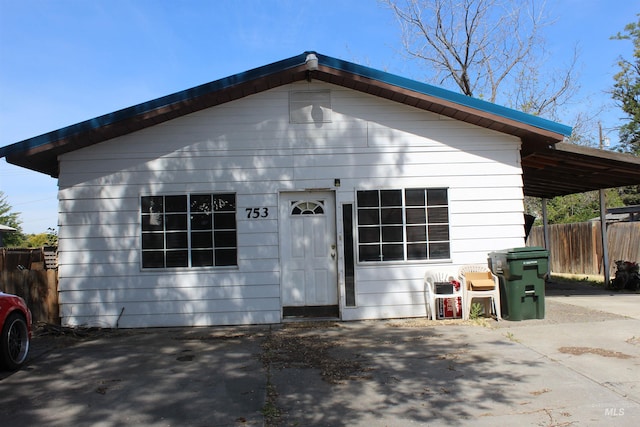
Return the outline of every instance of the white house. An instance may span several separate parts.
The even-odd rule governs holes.
[[[555,145],[572,132],[569,127],[432,86],[312,52],[307,53],[87,121],[2,148],[0,154],[10,161],[59,178],[59,299],[62,324],[131,327],[278,323],[289,317],[312,315],[350,320],[426,316],[422,280],[426,268],[485,262],[490,251],[524,245],[524,226],[522,149]]]

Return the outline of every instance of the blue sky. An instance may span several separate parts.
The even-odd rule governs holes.
[[[311,50],[418,80],[425,76],[424,65],[406,59],[401,53],[400,30],[392,13],[375,0],[171,0],[0,0],[0,147],[126,107],[283,59]],[[580,54],[579,69],[580,100],[605,109],[601,119],[605,128],[615,127],[621,115],[605,92],[611,88],[617,56],[631,57],[631,43],[608,40],[640,13],[640,3],[627,0],[556,0],[547,6],[556,23],[545,31],[550,65],[565,66],[577,45]],[[0,186],[13,210],[19,212],[24,233],[38,233],[57,226],[57,182],[54,178],[10,165],[0,158]]]

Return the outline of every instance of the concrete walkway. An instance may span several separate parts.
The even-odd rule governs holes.
[[[545,318],[513,322],[489,322],[488,326],[417,319],[402,321],[331,322],[242,327],[186,328],[102,331],[82,340],[65,337],[36,337],[30,364],[16,374],[0,373],[0,418],[3,427],[34,425],[61,426],[259,426],[366,426],[447,425],[640,426],[640,294],[612,294],[587,288],[568,289],[548,287]]]

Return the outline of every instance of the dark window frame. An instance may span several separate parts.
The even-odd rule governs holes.
[[[237,267],[238,263],[236,194],[227,192],[211,193],[198,192],[189,194],[149,195],[140,195],[140,208],[141,234],[140,247],[141,257],[140,262],[142,270],[150,270],[184,268],[204,268]]]
[[[438,261],[449,260],[451,256],[451,249],[449,211],[449,188],[426,188],[356,190],[356,201],[357,257],[358,263],[372,263]]]

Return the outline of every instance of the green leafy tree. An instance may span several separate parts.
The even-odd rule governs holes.
[[[56,246],[58,238],[56,229],[49,228],[47,232],[43,233],[33,234],[27,235],[26,238],[25,245],[30,248],[37,248],[45,246]]]
[[[590,192],[574,194],[552,198],[547,203],[547,219],[549,224],[557,224],[583,222],[600,216],[599,191]],[[542,225],[542,209],[540,199],[527,198],[525,205],[526,211],[535,216],[536,220],[535,225]],[[619,207],[624,205],[620,192],[615,189],[610,189],[605,192],[608,207]]]
[[[11,227],[16,229],[16,232],[4,233],[3,238],[3,244],[8,247],[12,247],[21,246],[24,240],[24,236],[22,232],[21,223],[19,218],[20,212],[13,212],[12,206],[8,203],[7,198],[4,192],[0,191],[0,224]]]
[[[626,25],[623,32],[620,32],[612,38],[615,40],[625,40],[633,42],[633,55],[632,59],[626,59],[621,57],[618,61],[618,65],[620,70],[614,77],[615,82],[612,94],[613,99],[618,103],[622,110],[626,115],[627,122],[621,126],[619,133],[620,141],[620,151],[627,152],[640,156],[640,14],[638,14],[638,21]]]

